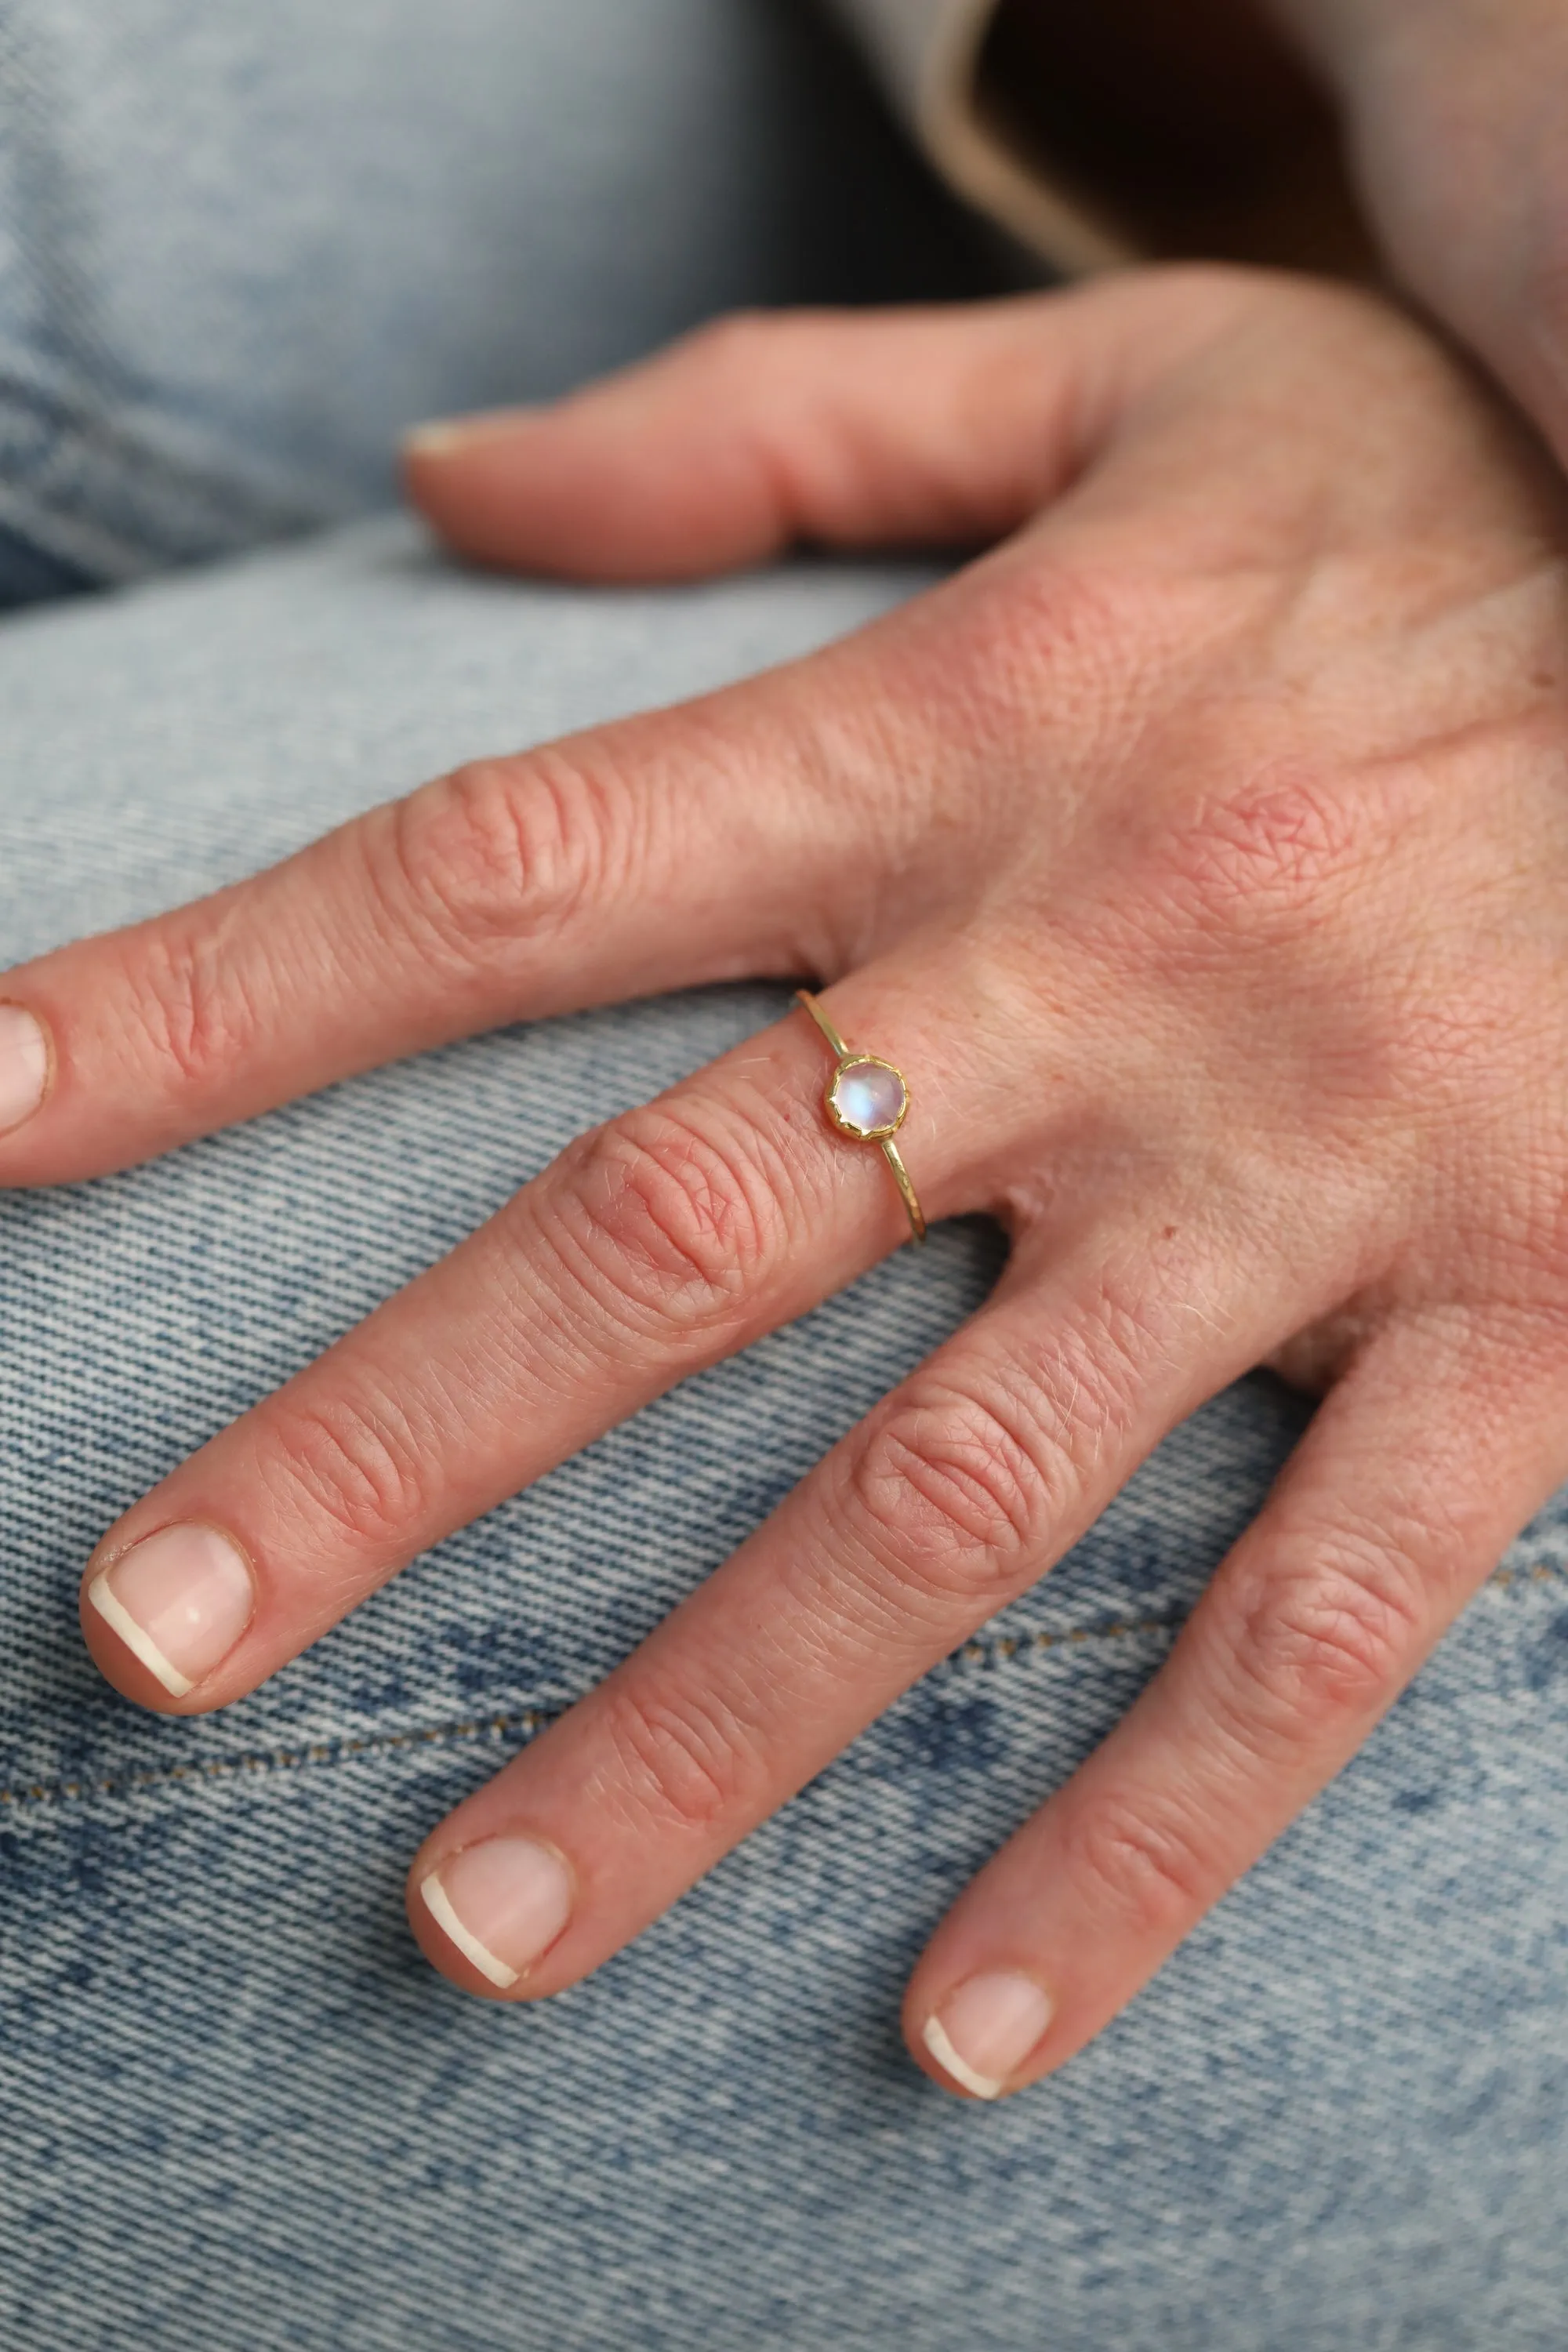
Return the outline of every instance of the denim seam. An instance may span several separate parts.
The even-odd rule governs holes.
[[[575,1700],[552,1707],[533,1707],[407,1732],[346,1737],[292,1748],[210,1759],[106,1779],[0,1789],[0,1805],[17,1807],[87,1798],[118,1796],[181,1782],[339,1763],[363,1755],[395,1753],[428,1746],[447,1746],[521,1732],[531,1736],[566,1712]],[[1161,1618],[1018,1636],[998,1636],[967,1643],[942,1664],[950,1667],[963,1662],[1013,1663],[1032,1653],[1071,1644],[1173,1633],[1181,1620]]]
[[[68,400],[23,378],[0,346],[0,454],[5,460],[0,483],[0,516],[26,541],[107,583],[122,583],[169,562],[300,533],[327,521],[346,520],[346,503],[318,488],[315,496],[248,478],[216,457],[183,460],[84,403],[74,415]]]
[[[555,1707],[533,1707],[411,1731],[349,1737],[237,1757],[219,1758],[102,1780],[81,1780],[0,1790],[0,1805],[16,1810],[82,1800],[119,1797],[186,1783],[338,1764],[353,1759],[499,1738],[521,1732],[531,1738],[578,1702],[571,1701]],[[1011,1664],[1058,1648],[1175,1634],[1185,1619],[1181,1615],[971,1640],[942,1662],[950,1669],[963,1664]],[[1500,1569],[1482,1590],[1550,1581],[1568,1582],[1568,1565],[1542,1561],[1530,1567]]]
[[[565,1706],[553,1709],[532,1709],[396,1734],[370,1734],[310,1743],[298,1748],[207,1759],[149,1771],[125,1773],[116,1777],[0,1790],[0,1804],[14,1808],[126,1795],[178,1784],[337,1764],[355,1758],[501,1737],[520,1731],[531,1735],[568,1710]]]

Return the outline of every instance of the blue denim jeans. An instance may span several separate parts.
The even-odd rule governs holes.
[[[911,2068],[896,2037],[898,1991],[920,1946],[970,1872],[1124,1711],[1300,1431],[1306,1408],[1264,1376],[1241,1382],[1170,1438],[1063,1566],[933,1673],[631,1949],[555,2001],[505,2011],[470,2000],[430,1972],[406,1937],[401,1875],[422,1832],[657,1622],[874,1399],[985,1297],[1000,1245],[984,1224],[946,1226],[812,1316],[682,1388],[426,1558],[263,1690],[221,1716],[179,1722],[137,1713],[95,1677],[74,1622],[78,1570],[102,1527],[171,1465],[468,1231],[584,1124],[648,1094],[781,1013],[777,991],[731,987],[494,1034],[364,1077],[110,1180],[0,1201],[0,2343],[42,2352],[1562,2352],[1568,2021],[1568,1504],[1543,1514],[1356,1760],[1101,2038],[1047,2084],[996,2108],[959,2105]],[[447,567],[409,524],[384,520],[10,618],[0,631],[0,961],[214,887],[441,767],[789,657],[920,588],[917,566],[800,564],[712,587],[608,594],[479,578]],[[148,501],[132,570],[184,554],[176,505]],[[62,460],[65,515],[100,496]],[[299,420],[280,396],[268,431],[287,452]],[[105,26],[62,5],[58,23],[86,41]],[[454,12],[503,39],[502,11]]]
[[[961,292],[1005,268],[993,244],[925,179],[842,48],[802,0],[0,0],[0,603],[131,577],[344,519],[391,498],[395,436],[421,417],[552,394],[727,307]]]

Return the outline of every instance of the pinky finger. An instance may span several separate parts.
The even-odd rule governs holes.
[[[1131,2000],[1196,1923],[1352,1757],[1517,1532],[1563,1475],[1563,1441],[1542,1407],[1542,1355],[1510,1329],[1480,1330],[1465,1318],[1462,1328],[1412,1322],[1384,1334],[1331,1395],[1261,1516],[1223,1564],[1164,1668],[1103,1745],[979,1874],[951,1911],[916,1969],[905,2000],[905,2033],[919,2063],[945,2086],[989,2099],[1022,2087],[1067,2061]]]

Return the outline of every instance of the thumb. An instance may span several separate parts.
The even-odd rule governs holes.
[[[1169,280],[1131,275],[1080,289],[981,304],[872,312],[743,314],[701,330],[658,355],[545,408],[498,413],[422,427],[405,445],[408,495],[455,549],[486,564],[597,581],[679,580],[757,563],[797,539],[840,546],[973,543],[994,539],[1024,521],[1087,464],[1128,395],[1133,367],[1142,380],[1214,322],[1211,302],[1174,299]]]

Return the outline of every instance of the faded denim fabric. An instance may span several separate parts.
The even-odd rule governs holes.
[[[905,1973],[966,1875],[1122,1713],[1300,1429],[1305,1409],[1267,1379],[1244,1381],[1173,1437],[1066,1564],[915,1690],[631,1950],[553,2003],[506,2011],[465,1999],[427,1969],[402,1919],[402,1873],[423,1832],[660,1619],[872,1401],[986,1296],[1000,1254],[984,1225],[944,1227],[813,1316],[679,1391],[426,1559],[247,1703],[186,1724],[137,1713],[96,1678],[75,1626],[77,1574],[102,1528],[166,1470],[479,1222],[572,1135],[785,1013],[784,992],[734,987],[502,1033],[362,1079],[102,1183],[0,1198],[0,2344],[37,2352],[1562,2352],[1568,2022],[1568,1507],[1544,1514],[1364,1752],[1113,2027],[1057,2080],[1001,2108],[960,2107],[910,2067],[895,2032]],[[792,0],[0,0],[0,597],[38,599],[331,521],[384,497],[393,433],[419,414],[554,389],[727,303],[954,284],[964,243]],[[789,657],[920,586],[916,567],[813,566],[679,593],[594,594],[460,575],[402,523],[373,523],[164,583],[12,618],[0,630],[0,964],[228,880],[438,768]]]
[[[359,1080],[104,1182],[0,1198],[0,2342],[53,2352],[1558,2352],[1563,2338],[1563,2122],[1568,2066],[1568,1513],[1546,1515],[1354,1763],[1116,2024],[1055,2081],[994,2110],[959,2106],[915,2073],[895,2037],[902,1978],[965,1875],[1121,1714],[1300,1429],[1303,1410],[1267,1379],[1244,1381],[1172,1438],[1067,1563],[916,1689],[659,1925],[589,1982],[545,2006],[505,2011],[468,2000],[426,1969],[402,1920],[401,1875],[420,1834],[661,1617],[873,1399],[984,1297],[998,1251],[984,1225],[942,1228],[813,1316],[671,1395],[418,1564],[247,1702],[191,1723],[139,1714],[96,1679],[74,1623],[78,1570],[102,1527],[163,1472],[478,1222],[572,1134],[784,1013],[780,991],[730,988],[495,1034]],[[911,568],[802,567],[710,588],[609,595],[488,582],[445,570],[407,525],[370,524],[317,546],[13,620],[0,634],[0,947],[7,959],[223,881],[443,765],[789,656],[920,584]]]
[[[992,264],[990,243],[925,177],[874,103],[855,62],[799,0],[0,0],[0,602],[117,580],[340,520],[391,499],[395,436],[422,416],[552,394],[737,304],[960,293]]]

